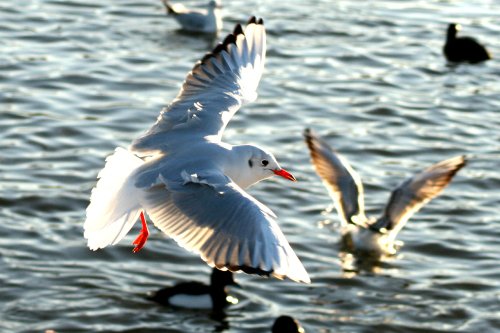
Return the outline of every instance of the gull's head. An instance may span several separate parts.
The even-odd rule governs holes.
[[[220,9],[222,8],[222,4],[221,1],[216,0],[212,0],[208,3],[208,7],[213,9],[217,8]]]
[[[457,32],[461,30],[461,26],[460,24],[452,23],[453,24],[449,24],[448,28],[447,33],[448,38],[455,38]]]
[[[260,181],[271,177],[277,175],[292,181],[296,181],[295,177],[283,168],[281,168],[273,154],[261,148],[250,145],[233,146],[233,153],[235,156],[234,162],[226,170],[226,175],[230,177],[240,187],[245,188],[254,184]]]

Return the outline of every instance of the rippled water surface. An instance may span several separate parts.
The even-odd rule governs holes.
[[[207,313],[181,311],[157,306],[143,299],[146,292],[189,279],[207,281],[210,270],[199,258],[183,250],[156,230],[143,252],[132,254],[132,234],[118,245],[98,252],[88,251],[81,231],[89,195],[106,156],[117,146],[125,146],[153,123],[160,109],[175,96],[187,71],[215,42],[209,38],[178,33],[176,23],[165,17],[160,1],[119,0],[111,1],[6,0],[0,2],[0,289],[0,332],[42,332],[50,328],[62,332],[268,332],[275,317],[288,313],[303,322],[307,332],[492,332],[500,330],[500,233],[499,229],[500,183],[500,66],[497,59],[480,65],[447,66],[441,54],[446,26],[451,20],[462,23],[464,34],[477,36],[495,55],[500,56],[500,14],[498,1],[225,1],[224,34],[253,14],[264,17],[268,31],[268,59],[257,102],[244,107],[235,117],[224,135],[227,143],[255,143],[274,151],[282,165],[294,173],[300,182],[292,183],[276,179],[261,182],[249,191],[276,212],[283,230],[314,281],[311,286],[238,274],[237,279],[244,288],[231,291],[241,302],[228,309],[225,320],[214,320]],[[311,168],[301,132],[310,126],[347,157],[364,179],[368,213],[378,214],[389,195],[389,191],[407,176],[442,159],[465,153],[471,160],[444,193],[416,215],[399,236],[406,243],[397,256],[376,265],[345,265],[350,258],[340,254],[338,220],[325,189]]]

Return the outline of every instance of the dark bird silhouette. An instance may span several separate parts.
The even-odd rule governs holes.
[[[305,333],[305,331],[297,320],[289,316],[284,315],[279,317],[275,320],[275,321],[272,327],[272,333]]]
[[[228,300],[228,295],[226,290],[226,286],[231,285],[239,286],[233,279],[233,273],[229,271],[222,271],[214,268],[211,275],[211,280],[209,285],[193,281],[180,283],[172,287],[163,288],[150,294],[147,298],[160,304],[170,306],[192,309],[211,309],[215,312],[221,312],[227,305],[238,302],[233,296],[230,303]]]
[[[448,61],[453,62],[462,62],[477,63],[491,59],[490,53],[480,44],[473,38],[469,37],[457,37],[457,32],[460,31],[461,25],[452,23],[448,26],[446,43],[444,44],[443,52]]]

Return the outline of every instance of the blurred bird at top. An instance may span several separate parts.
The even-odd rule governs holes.
[[[355,252],[361,252],[377,257],[383,255],[394,255],[402,242],[396,241],[396,236],[413,214],[434,198],[439,195],[450,182],[456,173],[466,164],[465,156],[459,156],[445,160],[430,166],[424,170],[407,179],[394,189],[381,215],[378,219],[366,217],[364,206],[364,191],[360,176],[350,165],[346,159],[336,152],[323,140],[308,129],[304,133],[311,156],[312,162],[318,174],[322,179],[325,186],[328,190],[341,220],[343,239],[348,248]]]
[[[443,49],[443,52],[448,61],[453,62],[462,62],[477,63],[488,60],[492,58],[489,52],[479,43],[474,38],[468,37],[457,37],[457,32],[461,30],[461,25],[453,23],[448,25],[446,42]]]
[[[167,0],[162,0],[168,14],[173,16],[185,31],[211,34],[215,34],[222,29],[222,21],[221,10],[222,6],[220,0],[211,0],[204,9],[189,9],[181,4],[172,4]]]

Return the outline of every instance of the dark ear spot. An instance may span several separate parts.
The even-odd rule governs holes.
[[[251,169],[253,167],[253,163],[251,159],[249,161],[248,159],[248,164],[250,167]]]

